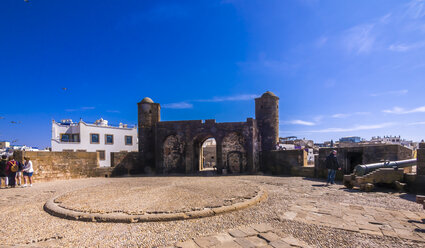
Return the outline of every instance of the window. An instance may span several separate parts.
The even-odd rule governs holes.
[[[61,134],[61,139],[60,137],[61,142],[70,142],[70,135],[68,134]]]
[[[80,135],[78,134],[72,134],[71,137],[71,142],[80,142]]]
[[[105,134],[105,144],[112,144],[114,143],[113,139],[113,135],[109,134]]]
[[[75,151],[80,152],[88,152],[86,150],[82,149],[83,150],[78,149]]]
[[[132,137],[133,136],[125,136],[125,145],[132,145],[133,144]]]
[[[74,150],[72,149],[65,149],[61,151],[65,152],[74,152]]]
[[[80,142],[80,138],[79,134],[68,134],[62,133],[64,134],[60,134],[60,141],[63,142]]]
[[[90,133],[90,143],[93,144],[99,144],[99,134],[92,133],[91,135]]]
[[[99,160],[105,160],[105,151],[103,150],[97,150],[97,152],[99,155]]]

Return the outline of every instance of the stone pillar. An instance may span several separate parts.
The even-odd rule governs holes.
[[[419,144],[419,148],[417,151],[417,172],[415,186],[417,193],[424,194],[425,194],[425,143],[423,142]]]

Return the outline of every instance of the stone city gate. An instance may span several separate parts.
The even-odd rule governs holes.
[[[201,158],[201,147],[205,140],[213,137],[216,141],[216,166],[219,171],[224,168],[233,173],[252,172],[256,167],[255,149],[254,144],[256,141],[252,131],[255,120],[251,119],[244,123],[217,123],[213,120],[202,121],[178,122],[162,122],[156,127],[157,147],[155,158],[156,168],[165,173],[181,172],[185,173],[196,172],[200,170]]]
[[[246,122],[236,122],[218,123],[214,120],[160,121],[160,104],[147,97],[138,103],[138,128],[140,169],[148,167],[155,169],[159,173],[190,173],[200,171],[201,157],[201,148],[204,141],[209,138],[214,138],[216,142],[216,167],[220,174],[224,168],[233,173],[257,172],[259,168],[259,152],[272,150],[278,140],[279,134],[278,97],[271,92],[266,92],[260,97],[255,99],[255,119],[247,118]]]

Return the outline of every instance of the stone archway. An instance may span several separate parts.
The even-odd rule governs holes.
[[[172,172],[184,172],[184,158],[183,160],[185,144],[182,140],[182,138],[177,135],[169,135],[165,140],[163,144],[163,171],[167,173]]]
[[[245,147],[246,141],[244,137],[238,133],[232,132],[225,136],[222,142],[222,152],[225,165],[224,167],[228,169],[230,173],[241,173],[246,171],[247,163],[246,152]]]
[[[193,165],[192,170],[193,172],[197,172],[201,171],[205,169],[204,164],[205,160],[204,159],[204,150],[203,146],[206,141],[209,140],[213,139],[216,144],[217,140],[213,135],[209,134],[200,134],[193,139]],[[214,160],[214,164],[211,167],[211,169],[215,168],[217,165],[218,158],[217,145],[215,145],[213,153],[214,153],[214,158],[211,160]]]

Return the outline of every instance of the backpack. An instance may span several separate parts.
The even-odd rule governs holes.
[[[12,173],[13,172],[17,172],[19,168],[16,161],[10,161],[11,165],[10,169]]]

